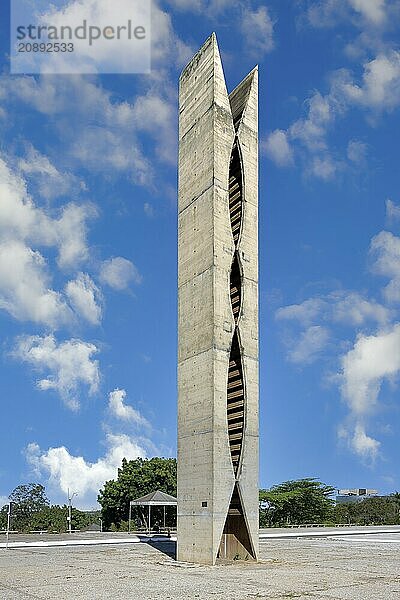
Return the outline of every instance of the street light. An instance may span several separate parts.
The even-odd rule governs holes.
[[[7,522],[6,543],[6,547],[8,550],[9,541],[9,537],[11,521],[11,508],[12,502],[10,501],[8,506],[7,521]]]
[[[73,492],[71,496],[70,493],[70,491],[68,487],[68,504],[69,502],[68,509],[68,516],[67,518],[69,527],[69,531],[70,535],[72,532],[72,501],[73,497],[78,495],[78,493],[77,492]]]

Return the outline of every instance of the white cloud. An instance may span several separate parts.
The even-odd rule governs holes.
[[[375,58],[364,64],[364,70],[362,78],[362,83],[360,85],[352,81],[349,74],[345,71],[342,72],[342,78],[341,89],[345,98],[349,103],[362,106],[380,112],[384,110],[390,111],[400,105],[400,52],[392,50],[385,53],[381,53]]]
[[[86,123],[72,142],[68,151],[76,161],[90,171],[100,174],[116,175],[114,173],[127,173],[136,183],[144,185],[148,184],[152,177],[152,168],[149,162],[143,155],[137,143],[133,137],[129,137],[128,132],[132,130],[132,126],[126,128],[120,127],[108,128],[106,124],[91,126]]]
[[[306,20],[314,27],[321,28],[334,26],[343,21],[350,23],[359,28],[368,28],[381,27],[385,22],[387,18],[386,12],[387,6],[385,0],[318,0],[311,3],[305,14]]]
[[[122,459],[132,460],[141,457],[146,457],[146,452],[140,441],[126,435],[108,433],[106,437],[107,450],[104,456],[91,463],[81,456],[74,456],[63,446],[54,448],[50,448],[46,451],[42,451],[36,443],[29,444],[26,449],[26,456],[29,463],[39,473],[46,474],[49,478],[49,483],[52,488],[66,495],[68,490],[79,493],[74,500],[74,505],[90,509],[96,501],[99,490],[107,480],[116,478],[118,469],[122,463]]]
[[[1,78],[0,96],[6,109],[12,114],[18,101],[48,116],[48,128],[56,133],[63,147],[63,156],[72,164],[107,177],[126,176],[141,185],[151,185],[158,170],[154,166],[155,158],[170,164],[176,162],[176,132],[177,128],[176,89],[171,85],[168,73],[172,66],[181,65],[191,56],[192,51],[179,38],[174,31],[170,15],[154,1],[152,5],[152,73],[143,81],[142,92],[129,100],[122,101],[93,77],[73,76],[62,77],[47,75],[37,78],[27,76],[15,77],[5,76]],[[93,10],[107,4],[106,11],[111,10],[107,0],[90,0]],[[149,145],[156,158],[149,156],[149,146],[146,142],[147,135],[156,143]],[[71,2],[68,9],[79,8],[79,4],[88,4],[84,2]],[[131,18],[129,0],[123,0],[125,7]],[[146,151],[142,150],[146,143]]]
[[[98,39],[92,45],[79,40],[74,41],[75,46],[74,59],[62,53],[53,53],[46,57],[45,70],[55,73],[91,73],[99,71],[107,73],[130,73],[132,69],[139,71],[147,64],[150,31],[147,31],[147,38],[141,42],[122,35],[118,41],[108,40],[103,37]],[[127,23],[129,18],[133,23],[147,26],[148,16],[148,3],[135,2],[131,0],[118,0],[114,3],[104,0],[71,0],[60,7],[53,4],[47,5],[45,9],[38,10],[37,22],[43,25],[51,25],[60,28],[65,25],[75,28],[85,22],[98,25],[102,29],[109,25],[114,27]]]
[[[100,291],[88,274],[83,273],[79,273],[76,279],[68,282],[66,286],[66,294],[72,307],[77,314],[81,316],[93,325],[99,325],[102,316],[101,299]]]
[[[81,206],[71,203],[63,207],[61,219],[51,224],[56,227],[56,243],[58,244],[59,252],[58,263],[61,268],[73,268],[87,260],[89,255],[89,250],[87,244],[87,227],[86,222],[89,218],[94,216],[96,212],[93,206]]]
[[[293,122],[286,131],[279,129],[270,134],[264,145],[270,158],[281,166],[289,165],[292,161],[294,152],[297,144],[302,146],[301,153],[307,174],[325,180],[331,180],[341,165],[333,157],[328,147],[327,136],[337,117],[343,113],[346,109],[341,97],[332,90],[324,96],[318,91],[305,101],[306,111],[306,116]]]
[[[350,442],[352,447],[356,454],[357,454],[363,458],[371,460],[372,462],[377,458],[380,446],[380,442],[367,434],[364,427],[361,423],[357,423],[355,427],[353,435]]]
[[[335,161],[328,153],[323,156],[317,156],[313,157],[309,166],[308,170],[308,174],[316,177],[326,181],[331,180],[337,172],[339,165]]]
[[[296,364],[310,364],[316,360],[328,343],[330,335],[327,328],[320,326],[311,326],[306,329],[294,343],[288,354],[288,360]]]
[[[343,168],[344,162],[336,159],[328,144],[328,135],[337,119],[344,116],[352,109],[360,107],[366,110],[369,122],[384,111],[391,111],[400,106],[400,52],[386,49],[379,49],[377,56],[364,64],[360,82],[346,69],[337,70],[331,76],[329,92],[323,95],[317,90],[306,101],[306,115],[294,121],[286,130],[275,130],[280,133],[271,138],[272,144],[269,153],[270,158],[282,166],[289,163],[288,147],[295,154],[298,145],[302,146],[303,163],[308,174],[327,181],[331,180],[339,170]],[[365,158],[367,147],[365,143],[355,140],[350,140],[347,147],[347,157],[350,162],[361,164]]]
[[[349,409],[349,425],[342,427],[342,437],[347,438],[350,448],[363,459],[367,459],[373,462],[377,458],[381,442],[366,434],[366,422],[379,408],[379,395],[383,381],[388,380],[393,382],[400,372],[400,325],[398,322],[389,329],[370,336],[359,335],[353,347],[341,360],[342,367],[341,376],[342,383],[341,388],[342,396]]]
[[[297,321],[304,327],[321,322],[336,322],[356,326],[362,326],[369,322],[374,322],[383,325],[389,322],[392,315],[391,311],[374,300],[368,300],[356,292],[342,290],[338,290],[325,295],[317,296],[306,300],[299,304],[289,305],[281,308],[276,311],[276,318],[279,320],[291,320]]]
[[[387,199],[386,202],[386,216],[389,222],[400,220],[400,206],[395,204],[391,199]]]
[[[43,76],[37,80],[32,77],[3,78],[3,86],[10,98],[16,98],[49,117],[62,141],[64,152],[78,166],[93,172],[114,177],[118,174],[125,174],[138,184],[147,185],[151,182],[154,175],[153,163],[143,151],[141,137],[148,134],[155,142],[154,147],[158,158],[167,163],[174,162],[176,155],[175,141],[176,135],[176,113],[174,92],[162,77],[159,82],[156,77],[149,79],[149,89],[142,94],[136,96],[132,102],[117,100],[112,93],[87,77],[74,76],[62,77]]]
[[[135,284],[140,284],[142,281],[142,277],[134,264],[130,261],[121,257],[117,257],[104,261],[101,266],[100,273],[100,280],[111,287],[116,290],[122,290],[126,289],[132,280]]]
[[[289,134],[292,139],[297,139],[309,149],[313,151],[318,151],[326,149],[327,144],[325,139],[327,131],[334,121],[335,117],[339,110],[339,106],[333,97],[329,95],[323,96],[317,90],[306,102],[308,110],[306,118],[300,119],[294,122],[289,130]]]
[[[358,164],[362,164],[365,159],[367,151],[368,145],[358,140],[349,140],[347,148],[347,155],[348,159],[354,163]]]
[[[312,3],[307,9],[305,15],[306,19],[311,26],[319,28],[330,27],[336,24],[340,18],[346,15],[346,6],[347,0],[319,0]]]
[[[109,393],[109,409],[112,415],[121,420],[134,423],[138,425],[149,427],[148,421],[135,409],[131,406],[125,404],[126,395],[126,391],[122,389],[116,389]]]
[[[385,20],[386,16],[385,9],[385,0],[348,0],[350,5],[355,11],[359,13],[368,21],[375,25],[381,24]]]
[[[228,8],[231,8],[231,0],[168,0],[168,3],[176,8],[176,9],[181,10],[189,11],[197,13],[199,12],[206,13],[214,15],[219,13],[223,11]]]
[[[18,160],[18,167],[21,173],[37,182],[39,194],[45,199],[50,200],[75,192],[81,191],[87,189],[84,183],[71,173],[61,172],[52,164],[48,157],[42,154],[29,144],[26,156]]]
[[[376,407],[381,384],[384,379],[397,375],[400,370],[400,324],[395,324],[391,329],[375,335],[367,336],[360,335],[351,350],[342,358],[342,372],[343,376],[342,393],[352,413],[358,416],[370,415]]]
[[[328,297],[332,304],[332,319],[337,322],[345,323],[355,326],[361,326],[368,322],[375,322],[381,325],[390,321],[392,314],[390,310],[373,300],[368,300],[364,298],[359,294],[355,292],[334,292]]]
[[[10,241],[0,245],[0,308],[6,311],[15,318],[19,320],[28,320],[45,325],[52,328],[56,328],[69,322],[72,314],[61,295],[50,288],[50,278],[45,260],[41,254],[33,251],[23,243],[18,241]]]
[[[95,345],[76,339],[72,339],[58,343],[52,334],[44,337],[36,336],[21,336],[13,353],[14,357],[26,362],[39,371],[48,371],[48,375],[43,379],[37,381],[38,388],[42,390],[54,390],[59,393],[65,404],[74,411],[80,407],[79,394],[81,387],[87,387],[89,395],[95,393],[98,389],[100,381],[100,374],[98,361],[92,358],[99,351]]]
[[[285,166],[291,164],[293,161],[293,152],[288,140],[287,132],[277,129],[269,134],[262,146],[268,156],[279,166]]]
[[[143,207],[145,215],[150,218],[154,217],[155,212],[153,207],[150,203],[146,202],[145,202]]]
[[[373,259],[372,268],[375,273],[390,278],[389,284],[384,288],[383,293],[387,301],[392,302],[400,302],[400,238],[387,231],[382,231],[372,239],[370,247],[370,253]]]
[[[317,298],[311,298],[304,301],[300,304],[289,305],[284,307],[279,308],[276,312],[276,318],[280,320],[296,320],[304,325],[308,325],[321,317],[322,312],[326,309],[326,301],[322,298],[315,297]]]
[[[60,267],[65,268],[73,267],[87,259],[88,255],[87,240],[87,220],[95,215],[93,206],[82,206],[72,203],[66,204],[61,210],[58,216],[52,216],[42,208],[38,207],[28,193],[25,180],[11,170],[4,160],[0,158],[0,240],[21,240],[37,246],[52,246],[58,249],[58,263]]]
[[[151,134],[156,143],[155,144],[157,155],[166,163],[176,164],[177,150],[175,139],[177,126],[176,113],[177,112],[175,104],[163,98],[153,90],[140,97],[133,105],[132,116],[136,123],[140,124],[141,131]]]
[[[256,9],[244,8],[241,19],[241,31],[245,38],[245,46],[258,56],[270,52],[274,47],[274,23],[269,14],[267,6],[260,6]]]

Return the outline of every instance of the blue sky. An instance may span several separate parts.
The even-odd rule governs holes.
[[[53,502],[65,502],[68,487],[78,492],[77,506],[93,507],[102,481],[114,477],[123,456],[176,456],[176,178],[177,86],[180,69],[214,29],[217,33],[229,91],[258,63],[260,73],[260,483],[263,488],[290,478],[314,476],[337,487],[367,486],[387,493],[400,488],[398,464],[400,427],[398,378],[400,370],[400,209],[398,149],[400,90],[399,1],[357,0],[238,2],[219,0],[173,0],[153,3],[152,75],[54,76],[12,76],[8,64],[8,17],[3,6],[1,23],[2,61],[0,88],[0,328],[1,332],[0,385],[2,420],[0,443],[0,495],[2,502],[17,484],[41,480]]]

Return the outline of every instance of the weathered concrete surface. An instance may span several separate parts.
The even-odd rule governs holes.
[[[258,543],[258,235],[257,212],[258,193],[257,70],[253,72],[228,96],[216,38],[212,35],[184,70],[180,79],[179,110],[178,321],[178,559],[213,565],[217,556],[234,486],[237,478],[244,514],[255,554]],[[237,249],[240,253],[243,303],[238,330],[242,351],[245,394],[245,419],[241,460],[236,479],[230,453],[227,416],[227,383],[230,352],[235,325],[230,296],[230,272],[235,249],[229,210],[229,168],[235,135],[240,145],[243,160],[244,182],[244,196],[240,242]],[[239,129],[235,132],[234,117],[243,113]]]
[[[260,563],[239,562],[229,565],[212,567],[177,563],[165,553],[149,545],[141,544],[113,547],[79,547],[0,551],[0,600],[102,600],[111,598],[121,600],[211,600],[279,600],[288,598],[330,600],[398,600],[400,592],[400,540],[398,535],[379,534],[364,537],[357,541],[350,542],[346,539],[308,539],[269,541],[260,545]],[[172,543],[169,548],[163,545],[164,551],[174,551]]]

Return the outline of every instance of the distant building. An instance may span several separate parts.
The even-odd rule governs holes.
[[[376,497],[378,496],[378,490],[366,488],[354,488],[350,489],[338,489],[336,497],[336,504],[343,503],[357,502],[361,502],[366,499]]]

